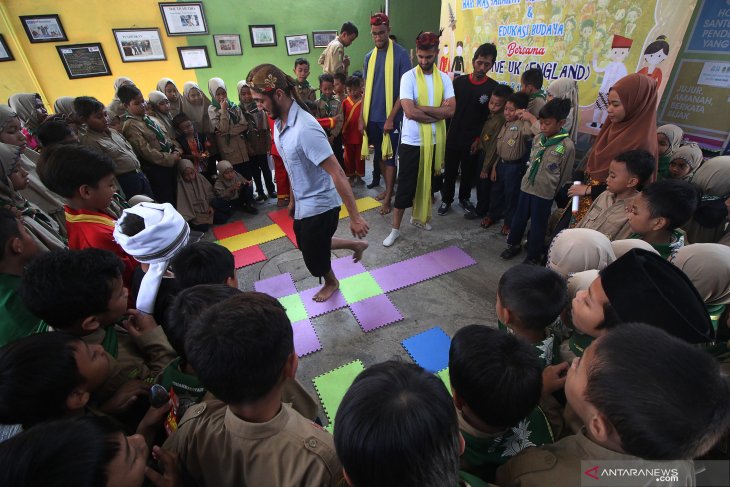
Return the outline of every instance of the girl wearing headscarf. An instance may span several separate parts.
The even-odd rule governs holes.
[[[184,85],[184,89],[182,103],[182,110],[190,119],[193,123],[196,131],[207,134],[211,132],[210,122],[208,112],[211,102],[196,83],[187,81]]]
[[[616,260],[609,238],[599,232],[589,229],[577,228],[564,230],[557,235],[553,241],[548,252],[547,267],[567,278],[571,274],[588,270],[601,270]]]
[[[10,96],[9,105],[19,118],[23,126],[23,132],[26,138],[27,147],[33,150],[37,150],[40,146],[40,142],[35,135],[40,125],[48,116],[47,112],[42,99],[38,93],[21,93]]]
[[[672,154],[669,166],[669,176],[674,179],[678,179],[692,181],[692,177],[703,161],[704,157],[701,148],[695,143],[691,142],[679,148]]]
[[[114,82],[114,96],[111,102],[107,107],[108,114],[110,118],[114,116],[118,117],[122,117],[126,110],[117,95],[118,90],[121,86],[126,85],[134,85],[134,83],[131,79],[127,77],[122,76],[117,78]]]
[[[59,224],[47,214],[24,198],[15,188],[15,184],[21,186],[28,183],[22,180],[28,176],[20,164],[22,148],[16,145],[0,143],[0,205],[13,208],[22,214],[24,225],[28,230],[45,249],[53,250],[66,248],[66,239],[59,233],[60,228]]]
[[[166,134],[170,140],[175,140],[177,136],[176,132],[173,126],[170,110],[171,105],[168,99],[164,93],[160,91],[151,91],[148,96],[149,104],[152,110],[152,114],[150,116],[155,119]]]
[[[203,175],[196,171],[192,162],[186,159],[181,159],[178,165],[179,173],[177,183],[177,202],[176,209],[188,223],[191,229],[196,231],[205,232],[208,230],[214,219],[214,211],[210,204],[214,197],[212,185],[207,181]]]
[[[175,116],[184,111],[183,108],[181,95],[176,85],[172,79],[168,78],[161,78],[157,84],[157,90],[164,93],[170,103],[170,116],[174,118]]]
[[[693,219],[683,227],[687,234],[687,240],[691,243],[715,243],[721,238],[725,230],[727,210],[724,201],[730,197],[730,156],[720,156],[705,161],[695,172],[691,182],[701,190],[701,201]],[[704,219],[700,216],[711,214],[711,218]]]
[[[228,160],[236,171],[248,180],[252,180],[254,175],[253,165],[249,163],[248,148],[244,137],[248,129],[248,124],[240,108],[228,98],[226,85],[221,78],[211,78],[208,83],[208,88],[212,101],[208,109],[209,120],[214,131],[218,149],[223,160]]]
[[[672,124],[667,124],[657,128],[657,136],[659,160],[658,165],[658,178],[665,178],[669,177],[669,165],[672,159],[672,154],[680,147],[684,134],[681,128]]]
[[[591,202],[605,190],[610,162],[619,154],[628,150],[643,149],[658,158],[658,148],[656,132],[657,89],[655,80],[644,75],[633,73],[622,78],[609,90],[608,119],[603,125],[591,149],[586,162],[584,184],[572,185],[567,192],[569,196],[581,196],[580,205],[576,220],[580,220],[590,206]]]
[[[37,164],[40,159],[40,155],[27,147],[27,140],[21,129],[21,122],[15,112],[8,105],[0,105],[0,142],[20,148],[21,152],[20,160],[22,166],[28,173],[29,185],[20,192],[25,199],[29,200],[54,219],[59,226],[59,232],[64,238],[66,234],[65,219],[63,206],[65,202],[63,198],[52,192],[41,182],[37,170]]]

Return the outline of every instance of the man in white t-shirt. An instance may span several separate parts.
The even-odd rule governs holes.
[[[431,198],[431,176],[435,173],[439,173],[443,166],[445,147],[445,119],[452,117],[455,110],[455,100],[452,80],[434,66],[438,52],[438,34],[423,32],[416,39],[418,66],[406,72],[401,78],[400,98],[404,116],[398,153],[399,161],[398,185],[395,198],[393,223],[391,232],[382,244],[387,247],[392,246],[400,235],[400,229],[405,209],[413,207],[413,216],[410,222],[421,229],[430,230]],[[421,131],[423,125],[429,126],[423,132],[431,134],[430,140],[422,140]],[[419,102],[419,87],[422,102],[427,95],[428,103]]]

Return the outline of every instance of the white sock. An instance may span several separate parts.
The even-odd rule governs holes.
[[[384,247],[389,247],[393,245],[400,235],[400,231],[397,229],[391,229],[390,233],[383,242]]]

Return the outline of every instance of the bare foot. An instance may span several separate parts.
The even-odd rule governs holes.
[[[359,241],[355,243],[355,247],[353,255],[353,262],[358,262],[362,259],[364,251],[368,248],[369,244],[367,241]]]
[[[391,213],[392,209],[389,202],[384,201],[380,209],[379,208],[379,213],[382,215],[386,215],[390,213]]]
[[[375,197],[376,200],[381,201],[385,199],[385,192],[383,192],[379,194]]]
[[[313,301],[318,302],[323,302],[327,300],[338,290],[339,286],[339,281],[335,280],[334,284],[326,284],[312,297]]]

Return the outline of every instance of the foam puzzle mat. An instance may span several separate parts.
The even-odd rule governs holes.
[[[411,337],[401,342],[403,346],[411,358],[420,366],[432,373],[436,373],[448,367],[450,341],[450,337],[439,327],[434,327]]]
[[[345,394],[359,373],[365,369],[360,359],[350,362],[314,378],[313,383],[316,391],[329,422],[326,429],[331,432],[333,431],[336,414],[340,404]]]

